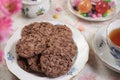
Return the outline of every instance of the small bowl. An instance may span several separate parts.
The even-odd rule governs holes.
[[[50,7],[50,0],[23,0],[22,5],[23,3],[23,7],[22,10],[23,14],[27,17],[34,18],[38,16],[42,15],[48,11]]]
[[[115,17],[120,10],[119,9],[119,2],[118,4],[117,0],[110,0],[115,3],[115,6],[113,6],[114,10],[111,12],[105,17],[94,17],[96,18],[89,17],[85,17],[78,12],[78,11],[73,8],[74,0],[68,0],[68,3],[67,3],[69,11],[79,18],[90,21],[106,21],[111,19]],[[98,0],[96,0],[96,1],[97,1]],[[94,3],[93,2],[93,4],[94,4]]]

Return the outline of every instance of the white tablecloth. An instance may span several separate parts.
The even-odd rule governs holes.
[[[79,18],[73,15],[68,9],[67,4],[66,6],[67,0],[52,0],[51,6],[52,4],[51,8],[48,13],[45,14],[36,18],[32,19],[27,18],[23,17],[24,16],[20,13],[17,14],[13,16],[13,21],[14,31],[19,27],[21,27],[20,24],[23,24],[23,26],[26,24],[28,24],[34,21],[42,21],[55,20],[60,21],[64,23],[65,21],[65,23],[73,26],[77,28],[80,28],[78,27],[83,26],[85,29],[82,33],[85,37],[89,45],[90,49],[89,55],[89,59],[88,63],[87,63],[82,71],[74,78],[72,79],[75,80],[120,80],[120,74],[113,71],[103,65],[103,64],[94,53],[93,49],[92,51],[92,47],[91,45],[93,37],[96,31],[102,27],[103,27],[109,24],[113,21],[119,19],[120,19],[120,13],[119,13],[114,17],[110,20],[102,22],[97,22],[87,21]],[[1,63],[0,64],[0,80],[19,80],[16,77],[9,72],[6,65],[4,61]],[[63,11],[61,12],[57,12],[55,9],[58,7],[62,7],[63,9]],[[61,16],[57,19],[54,19],[53,16],[54,14],[58,14]],[[3,49],[4,49],[5,43],[0,43],[0,48]],[[119,2],[120,2],[120,0],[116,0]]]

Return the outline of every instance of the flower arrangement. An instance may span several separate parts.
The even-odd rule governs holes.
[[[0,0],[0,43],[5,42],[8,37],[12,32],[12,17],[11,19],[12,15],[21,10],[22,5],[20,4],[22,4],[22,0]],[[3,54],[2,50],[0,50],[0,62],[2,60],[2,56]]]

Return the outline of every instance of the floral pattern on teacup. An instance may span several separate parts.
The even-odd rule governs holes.
[[[40,8],[36,13],[37,16],[42,15],[44,13],[45,9],[44,8]]]
[[[30,14],[29,10],[30,12],[30,9],[26,7],[27,8],[23,8],[22,10],[23,14],[27,17],[30,17],[29,12]],[[38,16],[44,14],[45,10],[44,8],[40,8],[36,11],[35,15]]]
[[[114,47],[110,47],[111,52],[110,50],[110,52],[116,59],[120,59],[120,52],[116,49]]]
[[[25,8],[24,10],[22,7],[22,11],[24,15],[28,17],[29,15],[28,14],[29,8]]]

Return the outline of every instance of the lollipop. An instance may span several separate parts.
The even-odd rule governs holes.
[[[77,8],[79,12],[80,11],[82,13],[89,13],[87,12],[91,11],[92,7],[92,5],[90,1],[91,0],[83,0],[78,4]]]

